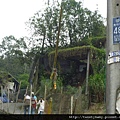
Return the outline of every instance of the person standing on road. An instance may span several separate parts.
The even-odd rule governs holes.
[[[28,111],[28,114],[30,114],[30,99],[31,99],[29,95],[27,95],[29,94],[25,95],[24,100],[24,113],[25,115]]]
[[[37,98],[32,92],[31,105],[31,114],[35,114],[36,106],[37,102]]]
[[[41,97],[37,104],[38,105],[40,105],[38,109],[38,114],[43,114],[44,113],[45,103],[45,102],[42,97]]]

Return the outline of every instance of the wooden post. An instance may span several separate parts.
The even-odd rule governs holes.
[[[71,109],[70,114],[73,114],[73,96],[71,96]]]
[[[1,91],[2,103],[2,111],[3,109],[3,86],[1,84]]]
[[[88,108],[88,104],[89,102],[88,95],[89,97],[88,92],[88,83],[89,71],[90,58],[90,51],[88,51],[87,61],[87,65],[86,78],[86,85],[85,96],[86,108],[87,110]]]
[[[59,114],[61,114],[61,109],[63,101],[63,97],[64,97],[62,94],[62,86],[61,88],[61,92],[60,103],[59,110]]]
[[[29,111],[31,115],[31,104],[32,92],[32,82],[31,80],[30,87],[30,111]]]
[[[9,112],[9,88],[7,86],[8,94],[8,98],[7,109],[8,114]]]
[[[18,92],[16,98],[16,103],[18,100],[18,96],[20,92],[21,82],[20,80],[20,86],[19,84]]]
[[[86,78],[86,89],[85,93],[87,96],[88,92],[88,82],[89,70],[90,58],[90,51],[88,52],[87,61],[87,65]]]
[[[62,97],[60,100],[59,112],[59,114],[61,114],[61,110],[62,104]]]
[[[80,105],[79,108],[80,106],[79,110],[81,111],[79,111],[81,115],[82,111],[82,89],[80,85],[79,87],[79,102]]]
[[[21,82],[20,80],[20,83],[18,91],[16,97],[16,102],[14,108],[13,115],[15,112],[16,108],[16,104],[18,100],[18,96],[20,92]]]
[[[75,114],[77,101],[77,97],[75,100],[75,105],[73,110],[73,114]]]
[[[44,108],[45,108],[46,102],[46,96],[47,90],[46,85],[45,83],[45,87],[44,96],[44,102],[45,100],[44,104]]]
[[[45,85],[44,96],[44,100],[46,100],[46,92],[47,94],[46,83]]]
[[[52,96],[50,99],[48,111],[48,114],[51,114],[52,112]]]

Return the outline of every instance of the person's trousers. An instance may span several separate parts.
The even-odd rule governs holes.
[[[30,113],[30,106],[29,105],[25,105],[24,108],[24,114],[27,114],[27,111],[29,115]]]
[[[45,111],[40,111],[39,115],[40,114],[43,114],[44,112]]]
[[[31,114],[35,114],[35,108],[31,108]]]

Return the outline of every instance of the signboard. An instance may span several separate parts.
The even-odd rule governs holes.
[[[115,17],[117,18],[113,18],[113,44],[120,43],[120,17]]]
[[[108,61],[107,59],[107,64],[110,64],[120,62],[120,51],[112,51],[114,52],[109,52]]]
[[[120,56],[120,51],[114,51],[109,53],[109,57],[113,57]]]
[[[120,62],[120,56],[116,57],[113,57],[109,59],[108,58],[107,64],[110,64]]]

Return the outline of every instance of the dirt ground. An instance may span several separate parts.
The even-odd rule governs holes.
[[[89,110],[85,111],[84,114],[105,114],[105,104],[101,103],[94,103],[90,106]]]

